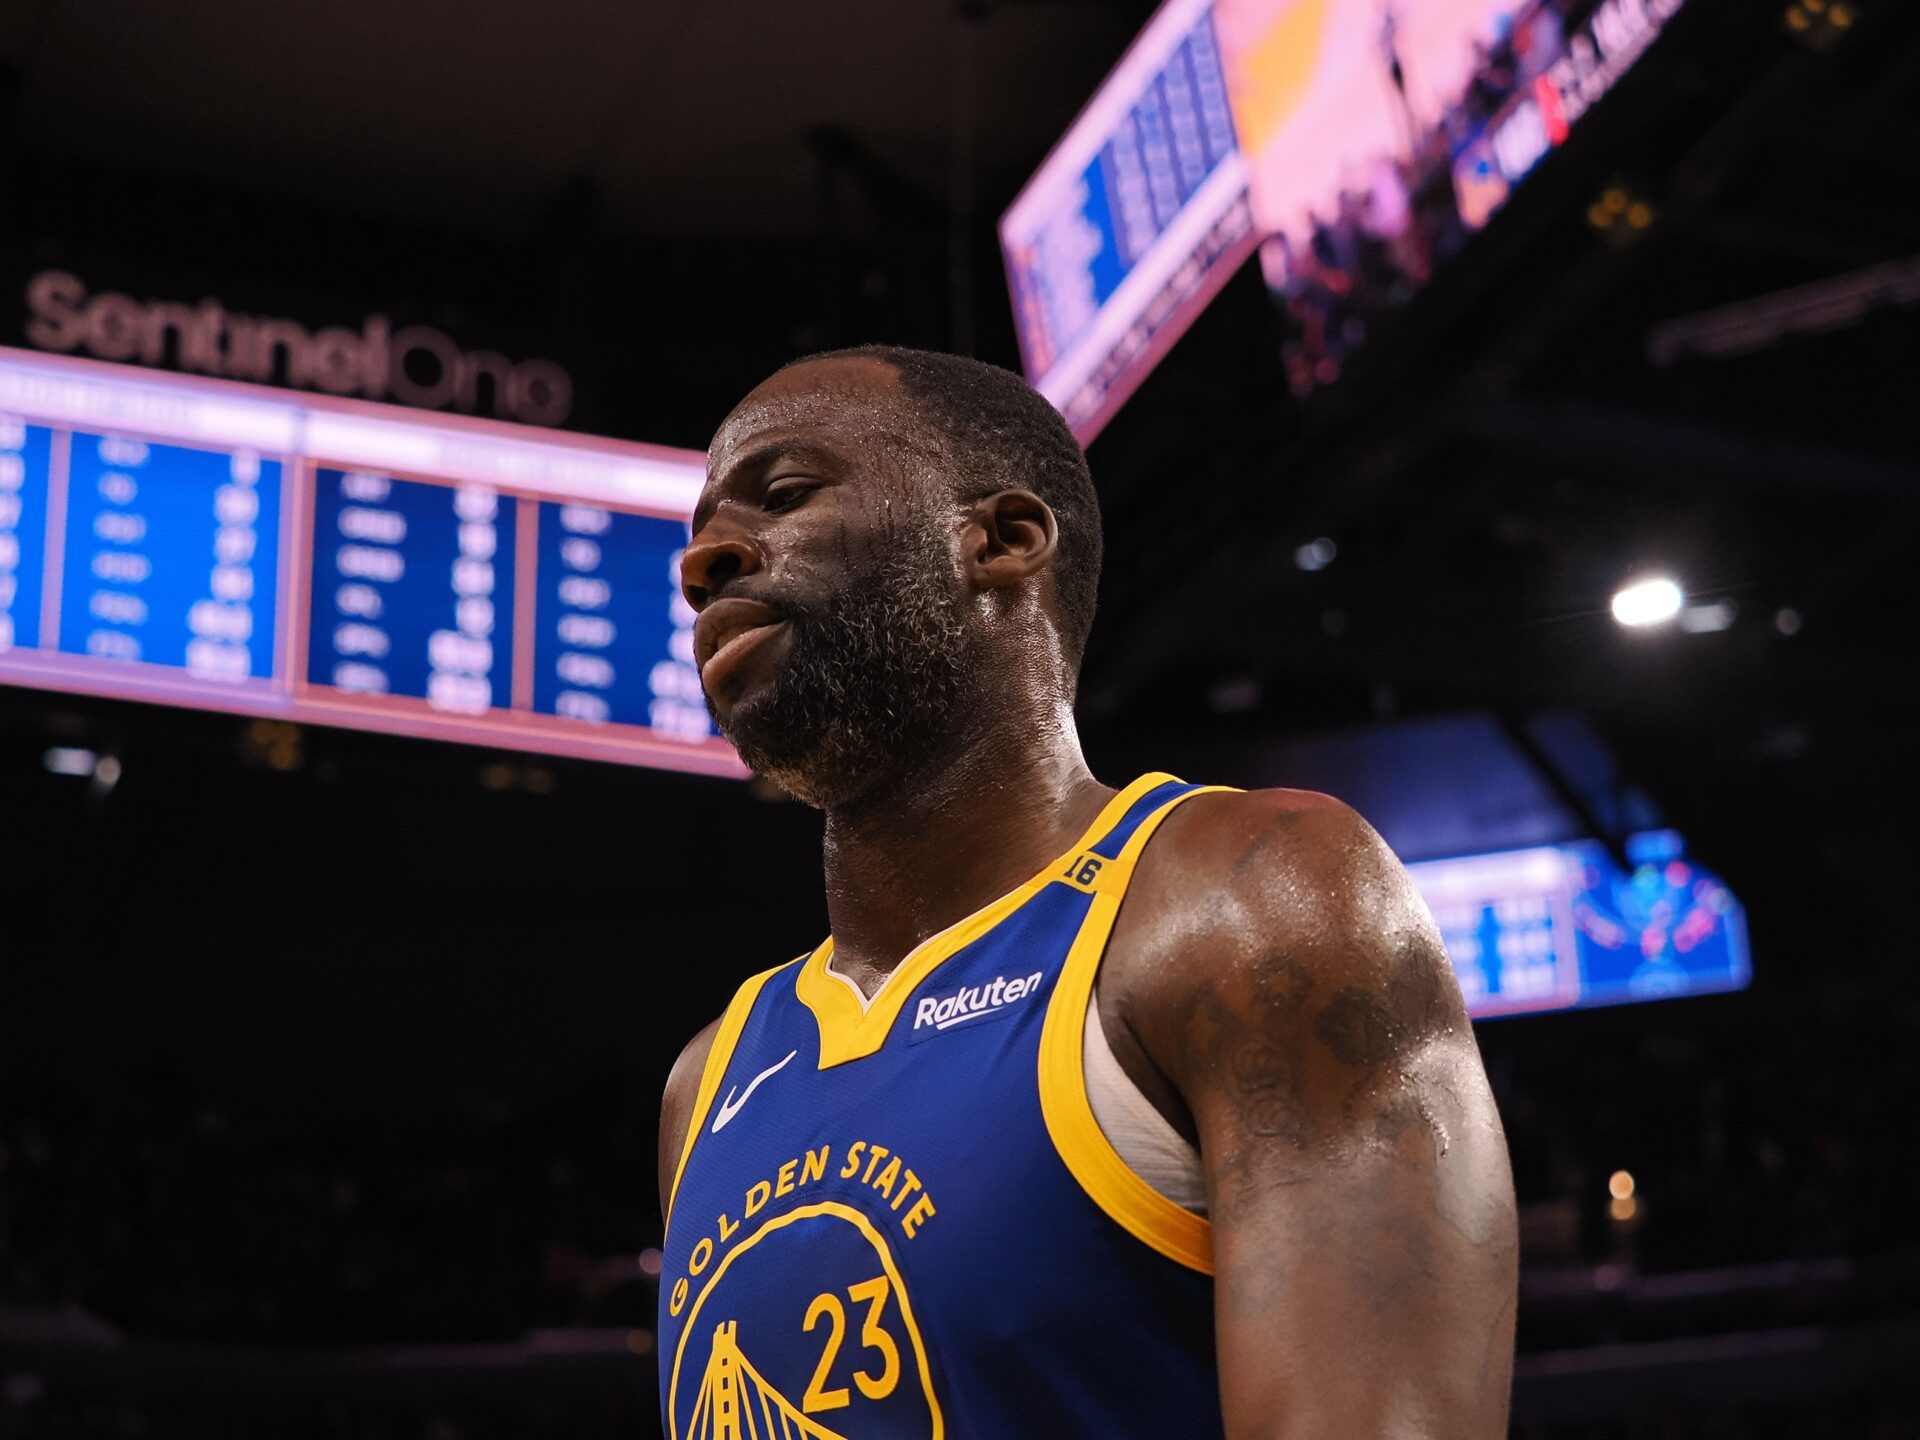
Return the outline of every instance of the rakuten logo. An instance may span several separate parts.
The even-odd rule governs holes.
[[[194,303],[138,299],[111,291],[91,295],[80,278],[64,271],[43,271],[28,281],[26,336],[34,346],[62,353],[83,351],[103,360],[174,366],[189,372],[376,400],[391,399],[419,407],[491,414],[529,424],[557,425],[569,418],[574,384],[566,371],[548,359],[513,361],[495,351],[465,351],[440,329],[416,325],[394,330],[386,315],[369,315],[358,331],[335,326],[312,331],[292,320],[227,312],[215,299]]]
[[[917,1002],[912,1030],[915,1038],[925,1038],[920,1032],[934,1033],[974,1021],[990,1018],[1005,1011],[1037,990],[1043,979],[1043,972],[1035,972],[1027,976],[1012,979],[1002,976],[977,986],[962,987],[957,993],[943,997],[924,997]]]

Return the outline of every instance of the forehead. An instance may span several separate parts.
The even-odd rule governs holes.
[[[868,357],[840,357],[797,364],[772,375],[744,398],[718,429],[708,451],[708,484],[722,481],[741,461],[781,444],[851,458],[872,453],[875,442],[904,443],[908,427],[896,372],[884,362]]]

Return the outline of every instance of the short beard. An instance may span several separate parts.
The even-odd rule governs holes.
[[[708,711],[749,768],[821,810],[837,808],[936,757],[959,709],[971,649],[965,602],[948,577],[952,560],[946,535],[930,515],[901,532],[875,565],[816,611],[788,616],[789,644],[784,662],[763,693],[736,705],[723,722],[709,697]]]

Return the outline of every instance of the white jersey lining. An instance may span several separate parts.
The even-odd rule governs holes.
[[[1198,1150],[1179,1133],[1128,1076],[1113,1053],[1101,1023],[1096,997],[1089,1001],[1083,1041],[1083,1068],[1088,1099],[1096,1120],[1123,1162],[1160,1195],[1196,1215],[1207,1215],[1204,1175]]]

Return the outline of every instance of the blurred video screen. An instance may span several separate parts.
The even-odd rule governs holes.
[[[1002,219],[1001,236],[1027,378],[1061,410],[1083,444],[1090,440],[1254,249],[1287,322],[1283,353],[1290,389],[1300,395],[1336,381],[1374,314],[1403,304],[1503,206],[1512,191],[1647,49],[1684,0],[1175,0],[1162,7]]]
[[[1407,867],[1441,930],[1472,1017],[1481,1018],[1725,992],[1746,988],[1751,974],[1744,909],[1723,881],[1686,858],[1682,840],[1672,831],[1655,831],[1628,840],[1624,867],[1598,842],[1585,842],[1415,863]]]

